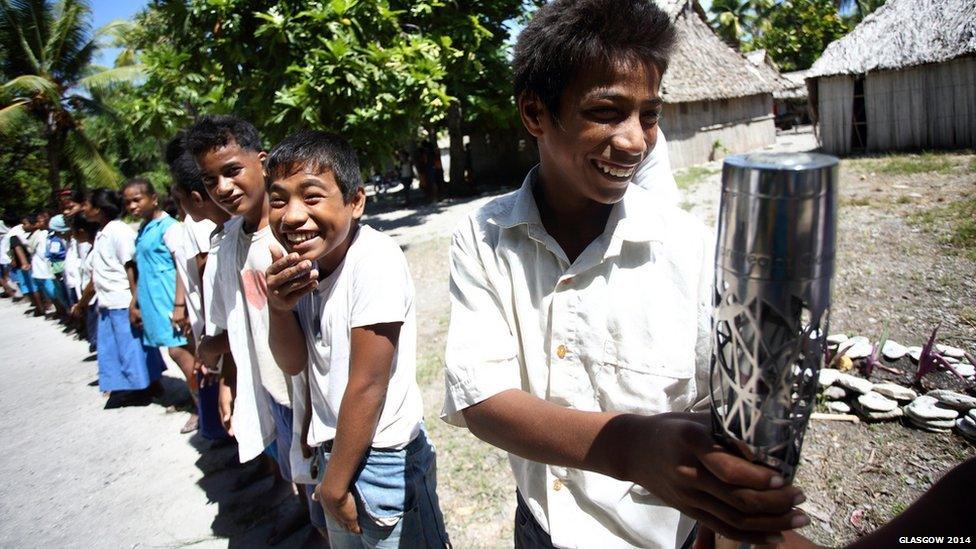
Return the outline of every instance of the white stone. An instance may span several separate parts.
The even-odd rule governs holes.
[[[915,399],[918,395],[914,390],[894,383],[882,383],[880,384],[875,384],[873,390],[878,393],[888,398],[900,401],[910,401]]]
[[[976,375],[976,368],[971,364],[967,362],[961,362],[958,364],[953,365],[955,369],[961,376],[966,377],[971,377]]]
[[[945,355],[942,355],[943,360],[945,360],[948,364],[953,365],[959,364],[960,360],[957,358]]]
[[[842,352],[847,356],[853,360],[864,358],[870,355],[873,350],[873,346],[867,338],[862,336],[855,336],[843,342],[838,348],[838,353]]]
[[[976,421],[972,421],[967,417],[958,419],[955,424],[958,431],[968,440],[976,442]]]
[[[828,343],[835,345],[846,341],[849,339],[847,335],[842,333],[837,333],[839,334],[834,334],[828,335],[826,339]]]
[[[823,392],[825,398],[832,400],[841,400],[847,397],[847,391],[843,388],[838,386],[831,386],[826,388]]]
[[[893,419],[904,416],[903,409],[899,407],[887,412],[873,412],[865,410],[860,411],[862,416],[867,419],[877,421]]]
[[[904,407],[904,412],[910,417],[923,422],[937,420],[955,420],[959,415],[958,411],[954,409],[946,407],[935,398],[928,395],[924,395],[917,398]]]
[[[908,354],[911,358],[911,359],[917,363],[920,359],[921,351],[922,353],[923,348],[919,346],[911,346],[907,348],[908,350]]]
[[[911,424],[926,431],[940,433],[949,432],[955,425],[955,420],[919,420],[907,414]]]
[[[873,391],[859,396],[857,400],[859,405],[866,410],[874,412],[888,412],[897,408],[899,404],[894,400],[887,398]]]
[[[843,373],[838,370],[830,368],[822,368],[819,372],[818,377],[818,381],[819,385],[824,387],[833,385],[837,379]]]
[[[967,416],[975,422],[976,422],[976,409],[971,409],[967,414]]]
[[[825,406],[828,410],[835,413],[840,413],[845,414],[850,412],[851,410],[850,406],[846,403],[842,401],[828,401]]]
[[[854,376],[849,374],[841,373],[835,382],[838,385],[855,393],[865,394],[871,391],[873,387],[873,383],[868,380]]]
[[[965,352],[963,349],[951,346],[940,344],[936,344],[936,348],[939,352],[941,354],[947,357],[950,357],[958,359],[964,358]]]
[[[905,356],[908,352],[908,348],[892,340],[886,340],[882,348],[882,355],[887,359],[892,361],[897,360]]]
[[[974,397],[953,391],[940,389],[928,392],[924,395],[935,399],[945,406],[962,412],[966,412],[976,407],[976,397]]]

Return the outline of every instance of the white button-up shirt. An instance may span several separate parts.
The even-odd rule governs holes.
[[[699,220],[632,184],[621,201],[613,206],[605,231],[572,263],[542,225],[532,191],[536,172],[533,168],[519,191],[497,198],[467,217],[454,234],[451,251],[451,287],[452,309],[446,356],[446,398],[442,417],[451,424],[465,426],[462,410],[508,389],[518,389],[562,406],[583,411],[613,411],[646,414],[688,410],[707,401],[712,273],[714,243]],[[638,486],[588,471],[548,465],[509,455],[517,486],[533,515],[558,547],[675,547],[684,543],[694,522]]]

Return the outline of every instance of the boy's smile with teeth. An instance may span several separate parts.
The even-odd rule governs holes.
[[[318,236],[318,232],[312,231],[301,231],[297,232],[291,232],[286,234],[286,237],[289,243],[298,244],[314,238]]]
[[[604,174],[617,178],[627,179],[633,176],[637,168],[637,164],[626,166],[615,163],[610,161],[611,155],[611,146],[608,145],[599,159],[594,159],[591,163]]]

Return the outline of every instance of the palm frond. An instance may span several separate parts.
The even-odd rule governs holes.
[[[77,85],[89,90],[99,89],[103,89],[119,83],[130,83],[135,81],[144,74],[143,65],[129,65],[99,70],[98,70],[89,75],[82,78],[77,81]]]
[[[69,162],[83,174],[88,181],[99,186],[116,187],[122,178],[115,168],[103,157],[96,145],[79,130],[74,130],[68,134],[64,144],[64,153]]]
[[[92,116],[103,116],[117,122],[119,121],[118,114],[116,110],[103,101],[100,95],[93,93],[91,98],[83,95],[71,95],[66,100],[80,110]]]
[[[30,116],[27,105],[29,101],[20,100],[0,109],[0,135],[9,136],[17,135],[19,132],[29,120]]]
[[[23,6],[24,2],[15,2],[13,6],[6,0],[0,0],[0,35],[6,38],[3,45],[7,52],[8,61],[26,60],[32,72],[40,72],[41,66],[41,61],[38,57],[38,53],[32,48],[28,37],[36,34],[28,32],[25,21],[31,15],[29,7]]]
[[[31,97],[42,95],[50,102],[56,105],[60,103],[60,94],[57,84],[46,78],[35,75],[21,75],[7,82],[0,86],[0,94],[4,97],[18,97],[22,98]]]
[[[65,1],[60,16],[55,21],[44,47],[44,55],[48,70],[52,73],[57,73],[66,60],[82,49],[90,32],[86,19],[87,13],[85,7],[75,2]]]

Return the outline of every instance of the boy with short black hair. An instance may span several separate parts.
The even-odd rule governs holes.
[[[355,152],[342,138],[325,132],[303,131],[286,138],[269,154],[268,171],[271,228],[288,250],[287,256],[275,250],[276,260],[267,271],[271,325],[271,347],[280,368],[291,375],[307,374],[312,419],[306,439],[324,470],[315,494],[327,513],[330,544],[335,549],[370,547],[443,547],[449,544],[436,494],[436,457],[423,429],[423,408],[415,371],[416,330],[413,286],[405,256],[393,239],[359,223],[366,200]]]
[[[712,440],[709,415],[691,411],[707,407],[709,392],[710,326],[713,244],[701,223],[682,210],[631,183],[637,168],[655,146],[661,106],[660,86],[677,33],[668,15],[648,0],[555,0],[540,8],[518,38],[513,63],[517,103],[523,124],[536,140],[541,163],[528,174],[521,189],[490,202],[464,220],[454,234],[451,250],[452,313],[447,345],[444,419],[509,452],[517,487],[515,547],[681,547],[691,543],[695,519],[732,538],[765,543],[810,521],[795,506],[803,494],[772,471],[726,452]]]
[[[276,365],[268,345],[268,299],[265,272],[272,262],[271,249],[280,248],[268,224],[268,203],[265,186],[264,160],[267,156],[256,128],[248,122],[233,116],[206,116],[188,129],[185,136],[185,145],[201,170],[204,186],[211,198],[233,218],[226,223],[217,257],[213,300],[205,315],[216,330],[201,341],[199,351],[212,365],[218,356],[230,352],[237,366],[231,373],[225,366],[223,376],[235,376],[236,395],[232,423],[238,443],[240,461],[245,463],[267,450],[276,461],[282,477],[289,483],[303,472],[291,470],[290,456],[292,444],[292,401],[291,380]],[[305,514],[293,514],[278,521],[268,543],[280,541],[311,520],[319,527],[318,506],[309,505]],[[300,500],[306,505],[310,490]]]

